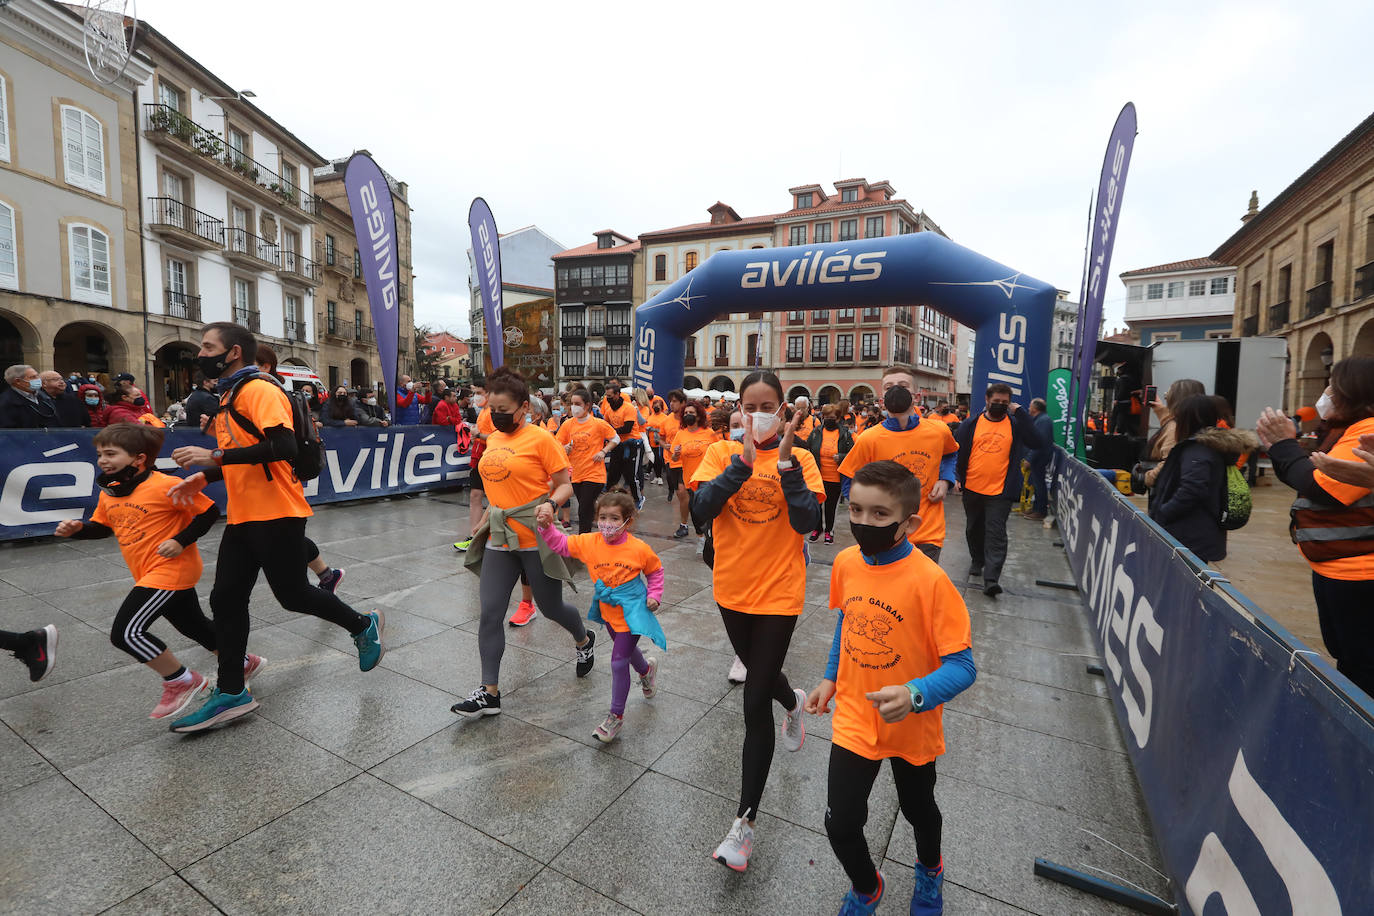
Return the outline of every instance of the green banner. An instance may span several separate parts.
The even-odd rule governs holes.
[[[1047,393],[1048,413],[1053,422],[1054,440],[1057,445],[1064,447],[1066,443],[1068,425],[1072,414],[1072,400],[1071,396],[1072,372],[1067,368],[1059,368],[1049,372]]]

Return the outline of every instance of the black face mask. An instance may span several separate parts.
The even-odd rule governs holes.
[[[198,367],[206,379],[218,379],[224,372],[228,364],[227,352],[212,356],[197,356]]]
[[[618,410],[621,406],[623,402],[623,398],[618,395],[613,396],[609,396],[607,400],[612,409]]]
[[[1000,403],[989,403],[986,408],[987,415],[990,419],[999,421],[1008,415],[1008,405]]]
[[[875,556],[893,547],[897,540],[897,532],[902,522],[894,522],[885,526],[875,526],[856,523],[851,521],[850,525],[851,531],[862,553],[871,556]]]
[[[883,396],[884,406],[889,413],[894,415],[905,413],[910,410],[913,402],[913,395],[907,388],[900,386],[894,386],[886,391]]]
[[[134,406],[143,407],[141,406],[146,406],[147,402],[144,397],[138,397],[133,400]]]
[[[838,421],[835,419],[825,419],[823,422],[825,430],[834,430],[838,428]]]
[[[694,414],[684,414],[682,418],[682,424],[685,426],[695,426],[697,422],[697,416]]]
[[[496,430],[508,434],[514,432],[517,427],[514,412],[503,412],[491,411],[490,417]]]
[[[120,470],[112,473],[99,475],[96,482],[101,487],[118,496],[126,495],[150,472],[146,471],[140,472],[134,463],[130,463]]]

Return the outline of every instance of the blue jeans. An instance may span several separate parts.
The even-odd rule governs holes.
[[[1047,457],[1042,461],[1033,458],[1030,463],[1030,475],[1034,492],[1032,510],[1033,514],[1046,514],[1048,501],[1048,485],[1046,479],[1046,474],[1050,461]]]

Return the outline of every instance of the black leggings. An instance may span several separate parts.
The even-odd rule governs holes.
[[[306,519],[291,517],[226,525],[220,544],[210,601],[217,640],[221,648],[217,687],[224,693],[235,694],[243,691],[243,663],[250,626],[248,609],[253,588],[261,570],[278,603],[287,610],[312,615],[336,624],[356,636],[369,626],[369,618],[356,612],[333,594],[309,584],[301,559],[306,553],[304,532]]]
[[[677,491],[683,484],[683,472],[681,467],[669,467],[666,469],[667,475],[667,486],[669,491],[668,496],[669,500],[673,499]]]
[[[24,650],[30,645],[32,638],[29,631],[23,632],[6,631],[0,630],[0,651],[16,652]]]
[[[613,447],[610,461],[607,467],[607,489],[617,485],[623,481],[630,492],[631,498],[637,502],[640,494],[639,475],[642,452],[641,443],[637,438],[627,442],[622,442]]]
[[[841,482],[823,481],[825,496],[823,507],[824,519],[824,532],[833,533],[836,514],[840,499],[842,488]]]
[[[864,836],[869,796],[882,761],[865,758],[833,743],[829,763],[825,826],[833,850],[856,890],[869,896],[877,890],[877,872]],[[934,761],[918,767],[899,757],[889,758],[902,812],[914,829],[920,867],[935,869],[940,866],[942,817],[934,797],[936,774]]]
[[[605,484],[598,481],[573,482],[573,491],[577,500],[579,533],[588,533],[596,530],[595,502],[605,488]]]
[[[662,445],[653,447],[653,466],[655,477],[660,480],[664,478],[665,464]]]
[[[742,772],[740,802],[736,817],[756,818],[775,748],[775,725],[771,704],[774,699],[790,712],[797,707],[796,696],[782,669],[797,620],[796,616],[743,613],[720,606],[723,621],[735,653],[747,667],[743,698],[746,731],[742,755]]]
[[[1327,649],[1335,659],[1337,670],[1366,692],[1374,696],[1374,615],[1370,612],[1374,601],[1374,580],[1340,580],[1322,576],[1314,571],[1312,575],[1313,588],[1322,639]]]
[[[131,655],[140,662],[148,663],[166,650],[168,646],[148,631],[148,627],[160,617],[165,617],[177,631],[214,653],[217,647],[216,634],[212,623],[202,611],[195,588],[175,590],[147,588],[135,586],[122,603],[111,627],[110,640],[115,647]]]
[[[320,551],[317,545],[308,537],[303,538],[305,550],[305,557],[307,566],[315,561],[320,555]]]

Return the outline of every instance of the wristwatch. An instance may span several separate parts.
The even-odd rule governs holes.
[[[216,448],[211,451],[210,455],[211,459],[216,466],[222,466],[223,461],[224,451],[222,448]]]
[[[780,470],[785,470],[790,469],[796,466],[794,460],[790,458],[778,460],[776,467]]]
[[[917,712],[922,711],[924,704],[924,696],[917,687],[909,684],[908,689],[910,694],[912,705],[912,709]]]
[[[559,511],[559,504],[551,498],[549,498],[544,501],[549,505],[550,505],[555,514]]]

